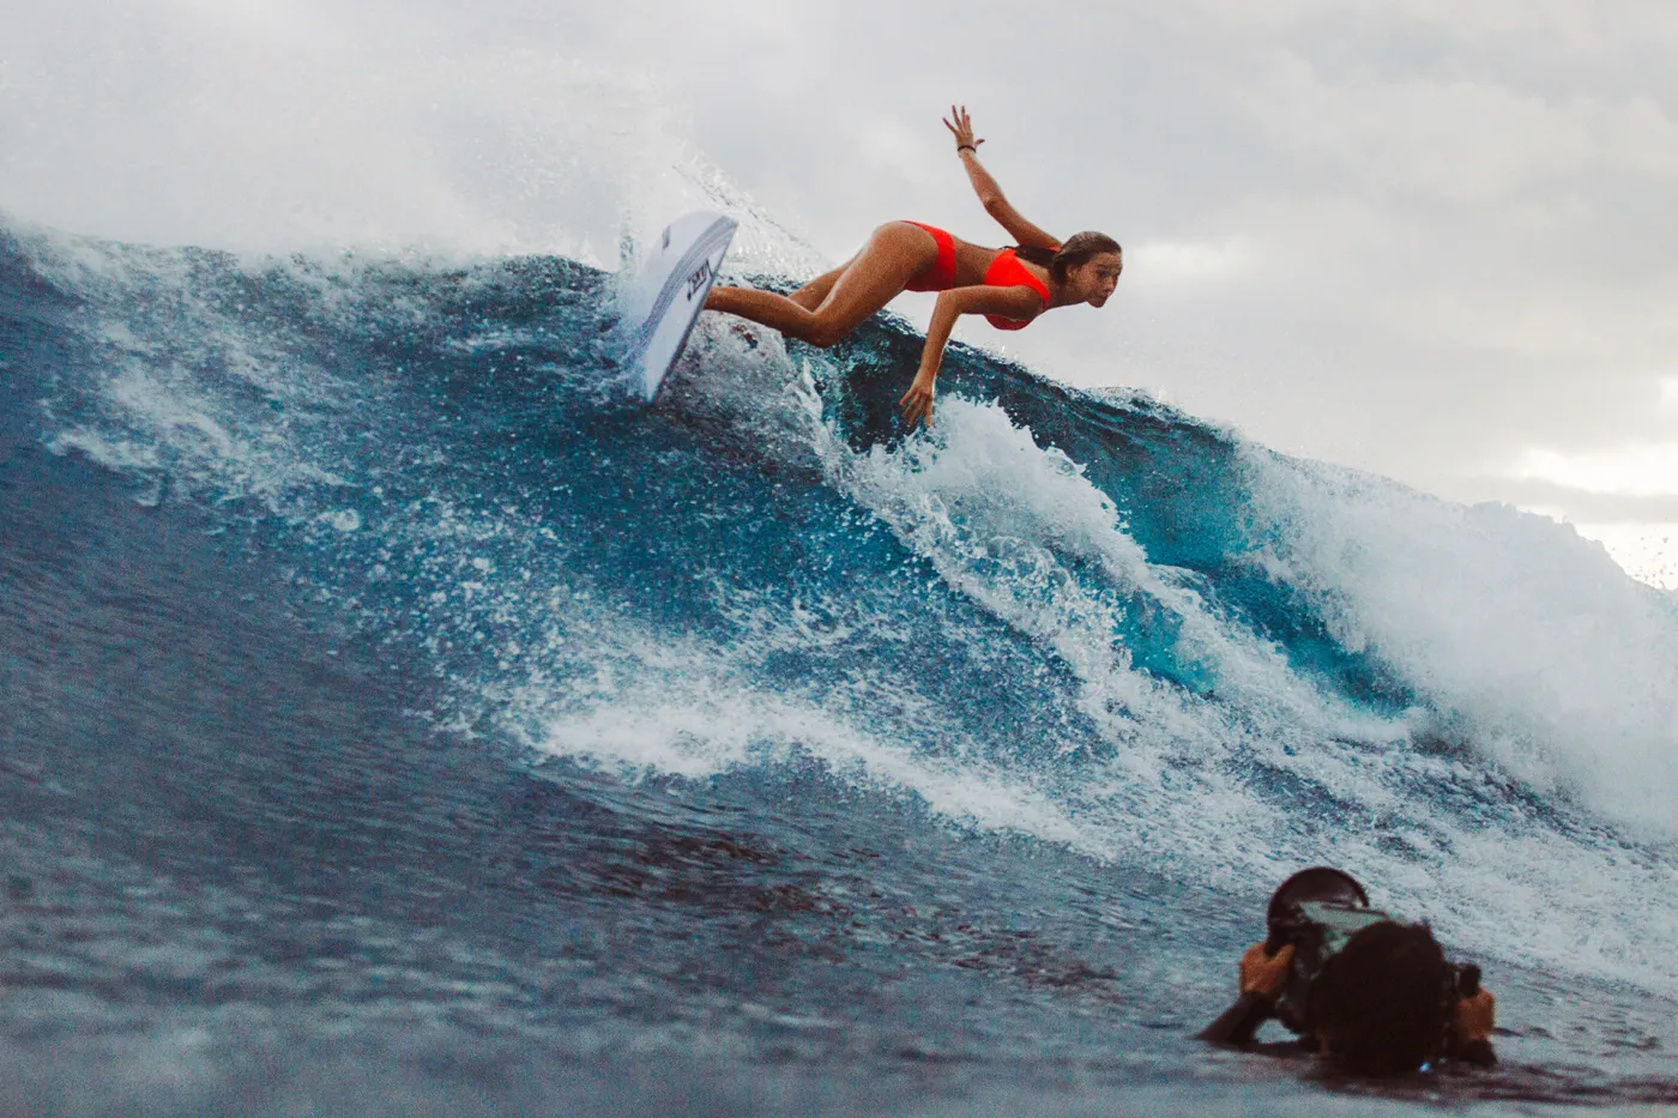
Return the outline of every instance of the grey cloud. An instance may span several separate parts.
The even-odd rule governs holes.
[[[1537,508],[1553,509],[1564,513],[1570,521],[1583,524],[1630,522],[1661,524],[1678,523],[1678,496],[1640,497],[1610,494],[1593,494],[1547,482],[1514,480],[1505,478],[1466,479],[1460,499],[1471,501],[1479,499],[1496,500]]]

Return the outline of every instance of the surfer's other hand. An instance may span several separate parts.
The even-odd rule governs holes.
[[[970,118],[965,106],[951,106],[951,119],[944,119],[943,122],[955,137],[958,152],[964,147],[976,150],[977,146],[986,141],[982,139],[975,139]]]
[[[922,373],[917,375],[910,388],[900,400],[899,405],[902,410],[904,420],[912,427],[918,422],[925,422],[929,425],[932,416],[935,378]]]

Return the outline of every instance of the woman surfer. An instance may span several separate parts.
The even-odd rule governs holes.
[[[912,221],[893,221],[877,228],[861,251],[846,263],[785,296],[749,288],[713,288],[705,308],[736,314],[818,347],[834,345],[902,291],[940,291],[927,333],[919,371],[900,404],[907,422],[930,421],[936,375],[957,316],[982,313],[996,329],[1020,330],[1049,308],[1087,303],[1100,308],[1113,292],[1122,269],[1122,247],[1105,233],[1081,232],[1062,242],[1018,214],[975,155],[978,144],[965,107],[952,106],[952,119],[943,122],[955,138],[957,153],[982,204],[1019,244],[999,250],[965,242],[943,230]]]

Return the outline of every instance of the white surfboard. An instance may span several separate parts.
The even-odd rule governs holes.
[[[654,400],[671,367],[681,354],[719,270],[736,228],[736,221],[719,214],[697,211],[667,225],[647,258],[621,294],[622,325],[629,348],[632,384],[647,402]]]

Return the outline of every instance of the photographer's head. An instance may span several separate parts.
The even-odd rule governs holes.
[[[1438,1058],[1443,1050],[1454,993],[1454,972],[1427,925],[1383,921],[1359,930],[1327,963],[1310,987],[1306,1016],[1326,1055],[1346,1071],[1369,1076],[1411,1072]]]

